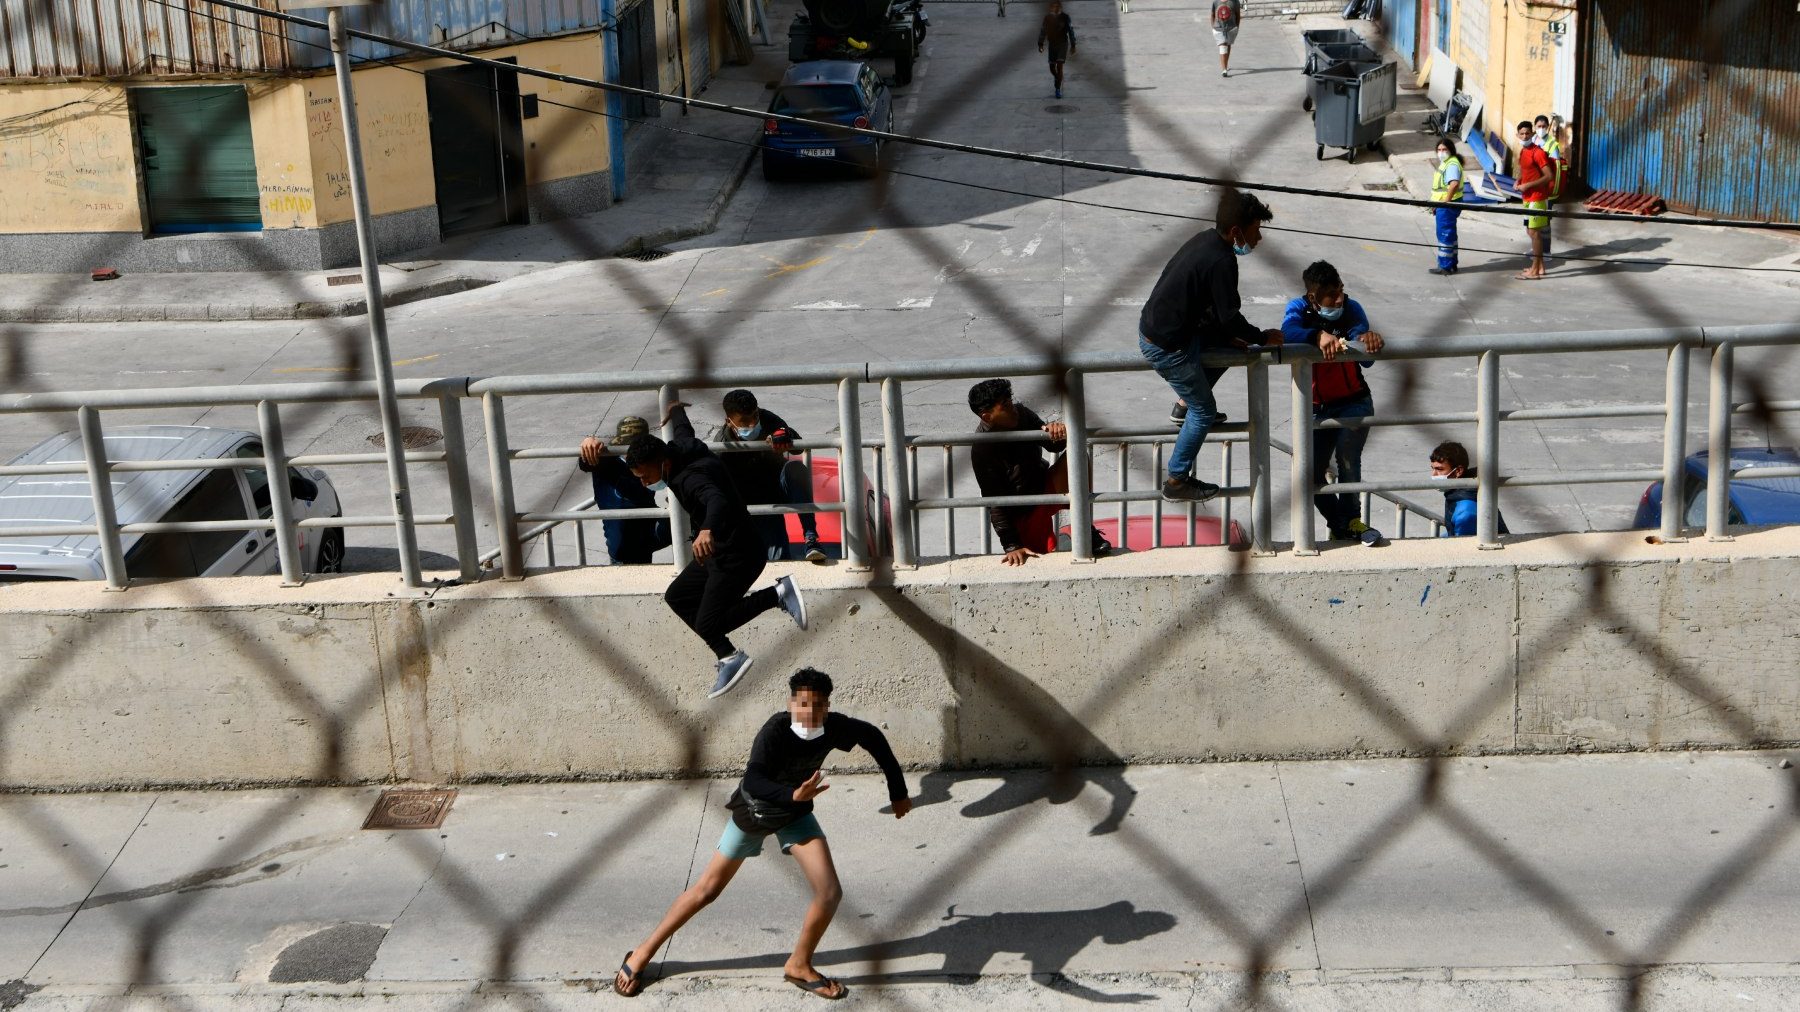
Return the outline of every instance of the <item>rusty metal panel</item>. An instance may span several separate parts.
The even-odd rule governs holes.
[[[1587,181],[1593,188],[1658,194],[1672,201],[1697,189],[1703,98],[1700,35],[1701,7],[1690,0],[1597,0],[1590,26],[1593,43],[1589,85]]]
[[[1768,31],[1767,62],[1759,67],[1748,96],[1749,102],[1742,115],[1760,128],[1760,134],[1748,150],[1756,151],[1760,170],[1756,198],[1756,216],[1787,222],[1800,222],[1800,132],[1800,11],[1776,4]]]
[[[282,24],[207,4],[204,0],[0,0],[0,76],[11,78],[53,77],[111,77],[144,75],[282,71],[290,68]],[[276,0],[253,0],[265,9],[275,10]]]

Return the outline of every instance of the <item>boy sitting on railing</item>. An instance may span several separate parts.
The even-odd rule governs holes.
[[[733,452],[720,455],[747,505],[797,504],[814,502],[810,471],[802,460],[789,458],[798,454],[791,445],[803,437],[776,413],[760,407],[754,394],[745,388],[725,393],[722,403],[727,422],[718,439],[728,442],[766,441],[771,447],[768,452]],[[752,517],[766,547],[769,561],[788,559],[790,546],[785,514]],[[817,534],[815,514],[801,512],[798,517],[804,538],[804,559],[817,563],[826,559]]]
[[[1471,536],[1477,533],[1478,509],[1477,490],[1468,488],[1451,488],[1444,491],[1444,517],[1446,525],[1442,537]],[[1431,451],[1430,458],[1431,478],[1438,480],[1477,478],[1477,469],[1471,466],[1467,449],[1460,442],[1444,441]],[[1509,533],[1503,517],[1496,513],[1498,533],[1504,535]]]
[[[601,441],[596,437],[589,437],[581,444],[578,467],[591,475],[596,510],[651,508],[657,505],[655,496],[629,469],[621,456],[604,454]],[[672,544],[668,519],[610,519],[601,521],[609,557],[613,565],[652,563],[654,553]],[[647,420],[637,416],[625,416],[619,420],[611,446],[622,450],[635,436],[649,432]]]
[[[1322,260],[1309,265],[1303,273],[1306,294],[1289,302],[1281,330],[1286,344],[1308,344],[1320,348],[1325,361],[1312,367],[1312,411],[1314,424],[1329,419],[1365,418],[1373,415],[1372,394],[1362,374],[1368,362],[1336,361],[1337,355],[1349,349],[1349,342],[1360,341],[1370,353],[1380,352],[1382,336],[1372,330],[1362,305],[1346,296],[1343,281],[1334,266]],[[1361,455],[1369,430],[1360,427],[1313,429],[1311,483],[1315,488],[1325,482],[1327,467],[1335,461],[1337,483],[1349,483],[1361,481]],[[1330,540],[1356,539],[1369,546],[1380,545],[1383,535],[1361,520],[1358,496],[1351,494],[1315,494],[1314,503],[1327,522]]]
[[[1011,383],[1004,379],[989,379],[972,386],[968,396],[969,406],[980,420],[977,432],[992,433],[1041,430],[1046,437],[1043,441],[975,443],[971,448],[971,463],[982,496],[1067,494],[1068,490],[1066,459],[1066,427],[1060,422],[1046,423],[1028,407],[1014,402]],[[1004,552],[1003,565],[1023,566],[1029,558],[1057,550],[1057,513],[1065,507],[1057,504],[1009,506],[995,505],[988,509],[991,524]],[[1111,545],[1097,529],[1091,531],[1093,554],[1098,558],[1110,552]],[[1043,455],[1046,448],[1056,455],[1053,462],[1046,462]]]

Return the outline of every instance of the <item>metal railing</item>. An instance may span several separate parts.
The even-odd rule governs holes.
[[[594,511],[591,500],[573,509],[519,511],[512,472],[514,461],[575,459],[573,448],[514,448],[508,440],[506,413],[509,400],[555,395],[655,390],[662,405],[674,403],[683,384],[709,387],[831,385],[837,391],[838,439],[796,443],[802,452],[836,451],[841,490],[861,490],[868,473],[875,495],[844,494],[839,501],[754,506],[752,514],[841,512],[844,557],[854,569],[870,567],[876,544],[890,540],[895,567],[918,565],[922,513],[943,511],[946,553],[957,552],[955,511],[1003,505],[1065,505],[1071,532],[1092,528],[1097,505],[1117,505],[1122,535],[1133,504],[1148,503],[1158,547],[1164,506],[1157,490],[1129,487],[1129,448],[1149,444],[1156,474],[1173,434],[1168,427],[1090,428],[1087,424],[1087,378],[1148,369],[1139,354],[1123,352],[1048,358],[1005,358],[682,371],[410,380],[397,384],[400,398],[436,400],[444,432],[441,451],[412,451],[390,444],[383,453],[285,455],[281,405],[377,400],[376,384],[364,382],[35,393],[0,396],[0,414],[75,411],[85,453],[82,462],[0,467],[0,475],[87,473],[95,502],[93,524],[0,527],[0,537],[91,535],[97,537],[108,588],[127,586],[121,535],[273,530],[284,584],[303,581],[296,529],[400,525],[393,512],[296,521],[278,494],[270,518],[239,521],[118,523],[111,472],[265,467],[273,477],[292,465],[444,464],[451,513],[413,517],[413,525],[452,527],[462,579],[479,579],[484,562],[498,559],[504,579],[523,578],[526,542],[574,522],[582,560],[587,559],[581,522],[664,515],[656,509]],[[1498,495],[1501,488],[1663,481],[1662,541],[1680,541],[1687,448],[1689,351],[1709,352],[1708,464],[1705,537],[1728,541],[1729,485],[1742,471],[1730,466],[1730,427],[1736,414],[1800,411],[1800,401],[1742,403],[1731,400],[1734,348],[1800,343],[1800,324],[1390,340],[1378,357],[1355,351],[1348,358],[1394,361],[1473,356],[1478,361],[1474,411],[1312,421],[1311,384],[1317,349],[1295,346],[1209,355],[1208,365],[1243,367],[1248,386],[1249,418],[1217,429],[1227,486],[1219,493],[1227,541],[1233,500],[1247,498],[1251,551],[1262,556],[1275,552],[1271,449],[1290,455],[1289,523],[1295,555],[1317,552],[1314,494],[1362,495],[1365,518],[1376,496],[1395,505],[1403,537],[1406,515],[1417,512],[1438,532],[1445,519],[1399,497],[1398,493],[1471,487],[1477,491],[1477,548],[1499,548]],[[1042,439],[1037,433],[910,433],[906,421],[906,384],[992,377],[1049,377],[1061,390],[1070,486],[1079,494],[993,497],[956,495],[954,448],[981,442]],[[1313,429],[1469,424],[1476,426],[1475,479],[1336,482],[1312,486]],[[1531,354],[1599,354],[1645,350],[1668,353],[1662,402],[1559,408],[1500,408],[1499,375],[1505,357]],[[1661,467],[1503,473],[1500,431],[1506,421],[1661,417],[1664,421]],[[102,411],[226,405],[255,406],[264,451],[262,457],[207,460],[113,461],[105,459]],[[475,505],[460,407],[463,398],[481,401],[498,544],[484,555],[476,544]],[[1292,408],[1290,444],[1272,438],[1268,371],[1282,366],[1289,372]],[[921,495],[919,454],[942,450],[944,496]],[[1115,447],[1120,465],[1111,491],[1093,488],[1094,450]],[[863,384],[880,384],[881,435],[863,438]],[[687,561],[687,516],[674,504],[669,511],[676,562]],[[1236,485],[1232,453],[1239,442],[1246,445],[1247,479]],[[1800,467],[1757,467],[1757,477],[1800,477]],[[1074,561],[1093,561],[1087,537],[1072,537]],[[721,443],[723,452],[765,450],[766,444]]]

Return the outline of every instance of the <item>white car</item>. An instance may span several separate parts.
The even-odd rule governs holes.
[[[0,478],[0,581],[104,579],[99,540],[95,535],[6,537],[6,529],[93,525],[95,517],[87,474],[8,475]],[[114,500],[118,523],[226,521],[271,517],[270,487],[264,467],[166,471],[113,471]],[[127,574],[134,579],[267,574],[280,569],[273,530],[184,533],[121,534]],[[106,454],[110,461],[188,460],[262,457],[260,436],[248,431],[193,426],[143,425],[117,427],[105,433]],[[290,496],[294,520],[343,516],[338,496],[323,470],[290,467],[278,491]],[[346,545],[342,527],[298,529],[302,560],[306,572],[341,572]],[[10,462],[13,466],[83,461],[80,434],[72,431],[52,436]]]

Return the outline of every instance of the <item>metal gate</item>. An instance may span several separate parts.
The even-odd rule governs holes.
[[[686,57],[692,92],[697,93],[706,85],[712,75],[710,25],[711,0],[680,0],[679,6],[685,26],[687,53]]]
[[[1585,177],[1592,188],[1659,195],[1673,208],[1705,214],[1800,222],[1800,131],[1793,126],[1800,121],[1800,14],[1788,0],[1752,0],[1748,3],[1719,0],[1596,0],[1584,33],[1587,58]],[[1722,23],[1708,36],[1715,17]]]
[[[650,0],[640,0],[619,13],[617,21],[619,61],[618,83],[647,90],[662,91],[657,53],[654,11]],[[660,115],[660,102],[633,95],[625,97],[624,106],[625,115],[634,118],[654,117]]]
[[[1417,43],[1419,12],[1419,0],[1389,0],[1383,5],[1384,15],[1384,26],[1387,32],[1389,42],[1402,62],[1410,68],[1417,68]]]

